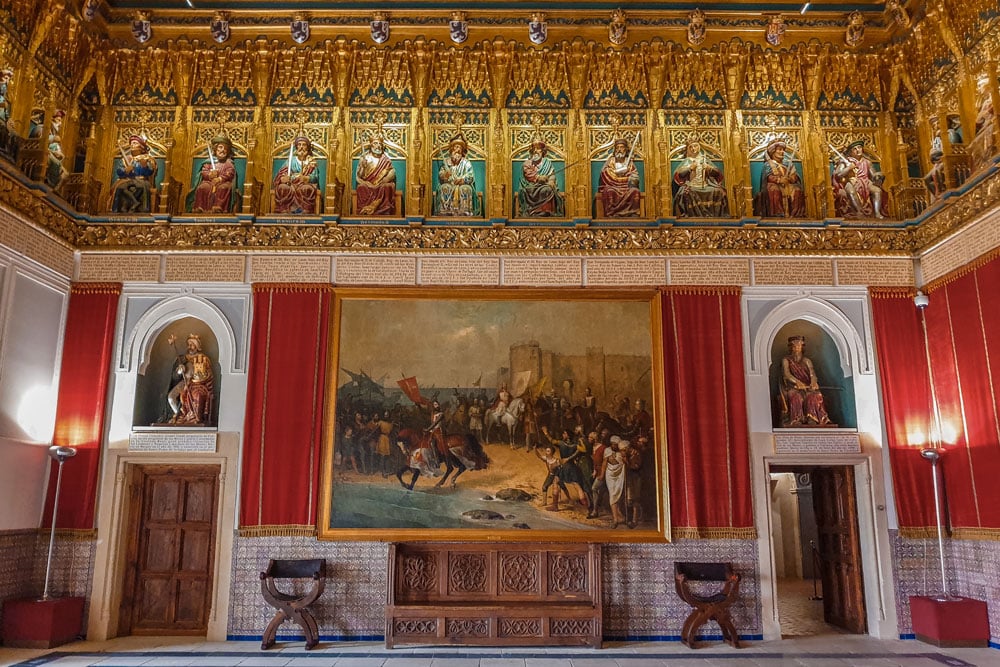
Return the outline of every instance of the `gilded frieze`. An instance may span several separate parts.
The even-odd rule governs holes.
[[[80,23],[71,15],[63,15],[48,26],[36,52],[36,58],[49,69],[64,87],[70,88],[79,77],[87,62],[89,55],[95,49],[91,35],[84,31]],[[42,25],[36,29],[36,35],[42,36]]]
[[[175,106],[180,102],[174,88],[174,60],[166,49],[157,48],[138,51],[120,49],[114,53],[113,64],[114,71],[112,105]]]
[[[194,64],[195,82],[193,86],[191,101],[192,105],[215,106],[253,106],[257,104],[256,94],[253,90],[253,65],[254,55],[252,50],[244,46],[239,48],[209,49],[198,49]]]
[[[462,107],[466,108],[489,107],[493,105],[493,100],[490,94],[490,76],[487,52],[483,48],[464,49],[452,47],[448,48],[441,47],[436,52],[431,66],[428,102],[428,107]]]
[[[569,84],[565,51],[548,49],[530,49],[520,46],[511,63],[510,90],[505,106],[515,108],[570,108]]]
[[[706,51],[695,51],[672,48],[665,55],[666,63],[664,70],[663,94],[659,105],[664,108],[697,109],[721,109],[726,107],[726,79],[723,66],[723,57],[719,54]]]
[[[590,68],[589,88],[584,104],[587,108],[644,108],[648,106],[648,100],[645,90],[647,81],[642,52],[638,50],[600,49],[595,52]]]
[[[391,106],[413,106],[415,101],[411,88],[410,63],[406,50],[385,48],[359,49],[356,55],[353,83],[354,89],[351,95],[350,106],[380,107]]]
[[[41,14],[44,0],[8,0],[0,5],[0,21],[3,25],[6,33],[14,38],[15,42],[23,49],[27,49],[33,31],[37,24],[38,18]]]
[[[337,66],[335,54],[322,47],[311,48],[307,47],[280,52],[275,59],[275,68],[273,82],[274,87],[269,99],[272,106],[302,107],[335,104],[336,100],[335,95]]]
[[[804,104],[800,91],[804,90],[801,72],[795,47],[789,51],[776,51],[756,48],[750,53],[746,76],[746,88],[741,103],[742,109],[771,110],[804,109]]]
[[[817,108],[821,110],[840,111],[848,110],[857,111],[861,110],[878,111],[882,109],[878,57],[872,54],[840,53],[827,56],[821,73],[822,89],[820,93]]]

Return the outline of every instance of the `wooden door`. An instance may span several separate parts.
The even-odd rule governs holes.
[[[865,633],[867,628],[862,575],[860,545],[858,535],[854,469],[850,466],[815,467],[812,471],[813,503],[816,518],[825,621],[853,633]]]
[[[201,635],[206,634],[213,587],[214,551],[217,521],[219,466],[154,465],[137,466],[131,468],[130,527],[123,595],[118,634]]]

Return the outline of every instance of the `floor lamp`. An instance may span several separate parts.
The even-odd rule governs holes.
[[[44,588],[41,600],[45,601],[51,599],[50,592],[50,579],[52,559],[55,539],[62,472],[65,461],[77,454],[76,448],[52,445],[48,451],[49,457],[58,462],[58,467],[52,514],[52,520],[47,558]]]
[[[72,641],[81,635],[85,599],[81,596],[65,595],[57,598],[50,594],[51,574],[63,464],[77,454],[77,449],[53,445],[48,449],[48,457],[59,463],[53,499],[52,518],[46,568],[43,596],[8,600],[3,603],[2,628],[3,643],[7,647],[30,648],[50,648]]]
[[[932,447],[928,447],[921,450],[921,456],[930,463],[932,472],[932,479],[939,558],[942,582],[942,595],[936,599],[945,600],[953,599],[949,592],[944,563],[943,528],[938,473],[938,466],[941,456],[941,450]]]

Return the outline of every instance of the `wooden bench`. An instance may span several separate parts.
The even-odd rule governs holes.
[[[385,641],[388,649],[398,644],[423,644],[493,646],[543,646],[560,645],[601,647],[602,637],[601,548],[598,544],[397,543],[390,545]]]

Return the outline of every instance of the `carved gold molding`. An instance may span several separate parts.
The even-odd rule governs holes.
[[[136,250],[270,250],[373,251],[439,251],[464,252],[498,251],[509,253],[581,252],[599,254],[634,253],[729,253],[834,255],[838,254],[891,255],[915,254],[959,231],[963,226],[1000,205],[1000,171],[994,171],[959,197],[951,198],[920,224],[910,228],[835,226],[819,227],[783,225],[776,227],[737,223],[698,227],[663,225],[657,228],[521,227],[498,225],[492,227],[359,225],[350,223],[329,225],[236,224],[98,223],[75,219],[56,206],[42,190],[31,190],[6,172],[0,172],[0,202],[19,213],[29,223],[79,249]]]

